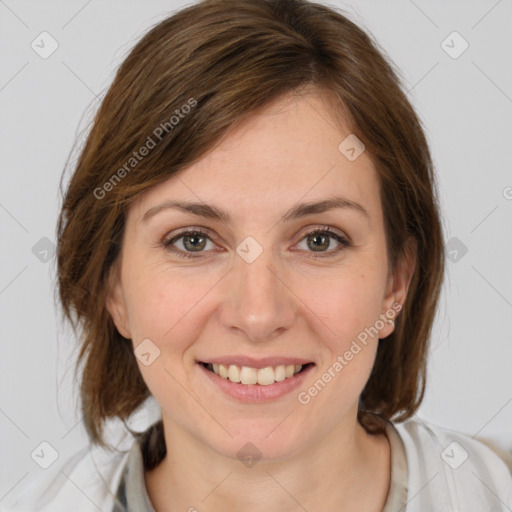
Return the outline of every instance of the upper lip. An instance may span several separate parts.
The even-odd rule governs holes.
[[[207,363],[229,365],[235,365],[240,367],[244,366],[259,369],[269,367],[274,367],[280,365],[305,365],[313,362],[310,360],[292,357],[284,357],[277,356],[261,358],[258,359],[245,356],[222,356],[216,357],[202,359],[198,362]]]

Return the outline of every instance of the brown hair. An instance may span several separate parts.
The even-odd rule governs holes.
[[[237,123],[284,94],[311,85],[334,96],[339,114],[349,123],[351,130],[365,145],[379,177],[389,257],[391,269],[407,249],[409,236],[417,242],[416,266],[407,298],[392,334],[379,346],[373,371],[360,398],[359,422],[371,432],[371,416],[401,421],[411,416],[421,403],[425,389],[427,348],[444,273],[444,249],[432,161],[421,123],[403,90],[399,73],[372,37],[335,9],[304,0],[206,0],[187,7],[155,25],[133,48],[119,68],[98,110],[67,187],[58,223],[58,283],[63,312],[77,333],[80,328],[81,345],[75,371],[81,365],[80,394],[85,426],[91,441],[107,447],[102,437],[104,422],[109,418],[127,419],[151,395],[138,368],[131,343],[120,335],[106,309],[107,276],[121,249],[126,210],[139,195],[200,159]],[[151,141],[155,144],[140,161],[132,155]]]

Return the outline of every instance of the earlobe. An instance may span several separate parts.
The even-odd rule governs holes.
[[[108,285],[106,301],[106,307],[117,329],[122,336],[130,340],[131,335],[127,327],[127,319],[126,308],[117,266],[113,265],[109,271],[108,280]]]

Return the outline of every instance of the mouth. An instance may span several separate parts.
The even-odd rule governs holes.
[[[198,361],[207,370],[222,379],[230,382],[244,386],[269,386],[286,381],[295,379],[298,375],[308,371],[314,364],[313,362],[302,364],[280,364],[258,368],[247,366],[241,366],[233,364],[224,364]]]

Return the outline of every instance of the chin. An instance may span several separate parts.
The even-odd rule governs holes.
[[[304,449],[311,440],[304,438],[304,434],[290,432],[289,425],[284,422],[279,426],[284,417],[278,420],[274,419],[253,421],[255,420],[238,421],[227,428],[233,437],[221,434],[215,439],[203,439],[213,450],[226,457],[239,460],[249,467],[259,461],[276,462],[288,459]],[[303,428],[303,433],[308,431]]]

